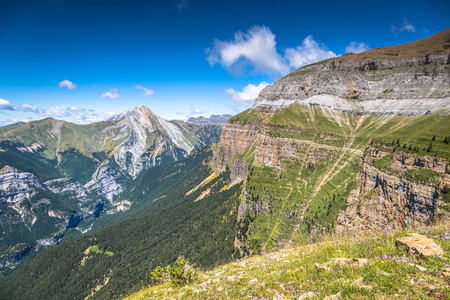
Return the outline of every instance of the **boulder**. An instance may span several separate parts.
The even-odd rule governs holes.
[[[405,246],[409,249],[412,254],[420,256],[429,256],[436,255],[440,256],[444,254],[444,252],[440,246],[436,244],[434,240],[429,238],[426,236],[418,234],[412,234],[405,237],[398,238],[396,241],[397,245],[401,245]]]

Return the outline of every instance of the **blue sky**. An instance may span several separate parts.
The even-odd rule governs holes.
[[[48,116],[80,123],[87,123],[104,119],[110,115],[137,106],[145,105],[159,115],[168,119],[185,119],[192,116],[229,113],[234,114],[251,106],[252,101],[265,85],[273,83],[275,79],[300,66],[337,55],[414,41],[438,32],[450,26],[450,1],[344,1],[259,1],[209,0],[123,1],[83,0],[73,1],[49,0],[33,1],[0,0],[0,126],[21,120],[41,119]]]

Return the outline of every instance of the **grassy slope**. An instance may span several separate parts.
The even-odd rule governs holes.
[[[281,168],[273,168],[264,166],[252,166],[247,179],[247,191],[250,202],[262,201],[271,210],[245,216],[239,225],[239,234],[253,252],[285,247],[295,239],[312,239],[311,233],[319,235],[333,230],[339,213],[345,206],[350,191],[356,187],[356,176],[359,171],[359,160],[371,139],[375,144],[391,146],[393,140],[401,145],[407,144],[401,151],[440,157],[448,160],[450,156],[450,146],[443,143],[444,138],[450,135],[450,116],[439,113],[421,116],[360,116],[336,113],[332,114],[315,107],[307,107],[296,104],[282,111],[270,114],[265,114],[252,110],[248,110],[232,118],[232,121],[242,123],[258,123],[264,127],[269,136],[285,138],[296,150],[296,158],[283,159]],[[251,157],[255,146],[251,146],[242,156]],[[409,179],[417,179],[423,174],[406,174]],[[426,152],[430,143],[432,143],[432,152]],[[413,150],[407,150],[411,144]],[[323,136],[332,137],[328,139]]]
[[[445,252],[444,258],[434,257],[420,259],[410,254],[405,248],[396,246],[395,241],[397,237],[407,235],[406,231],[392,234],[354,238],[342,237],[328,238],[317,244],[295,244],[290,248],[260,256],[255,256],[224,265],[205,272],[200,272],[198,281],[183,287],[173,287],[168,283],[147,288],[126,298],[127,300],[156,299],[250,299],[296,299],[310,292],[319,299],[333,295],[332,299],[436,299],[435,292],[443,290],[450,294],[449,284],[440,273],[450,261],[450,237],[447,225],[440,228],[431,228],[417,232],[432,236]],[[369,265],[357,269],[349,265],[332,267],[329,271],[315,266],[329,261],[333,258],[368,258]],[[416,265],[423,267],[427,271],[420,271]]]

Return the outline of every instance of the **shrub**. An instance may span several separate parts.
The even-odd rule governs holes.
[[[183,286],[197,279],[197,273],[194,267],[192,267],[188,261],[184,257],[180,257],[174,264],[166,266],[165,269],[159,266],[154,269],[151,273],[151,279],[154,284],[159,284],[170,281],[172,285],[177,286]]]

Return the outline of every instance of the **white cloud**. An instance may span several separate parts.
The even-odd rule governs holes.
[[[83,111],[83,109],[75,106],[71,106],[69,109],[69,110],[74,111]]]
[[[410,32],[415,33],[416,31],[415,26],[411,23],[405,18],[404,17],[402,27],[399,28],[393,25],[392,26],[390,31],[396,35],[398,34],[396,33],[400,33],[406,31],[406,32]]]
[[[243,88],[242,92],[236,91],[235,90],[230,88],[225,90],[227,94],[229,94],[232,98],[232,99],[241,105],[245,106],[250,104],[257,98],[259,94],[262,89],[269,85],[267,82],[262,82],[257,85],[249,84]]]
[[[74,106],[67,107],[63,106],[52,106],[40,113],[42,115],[56,118],[80,124],[86,124],[94,122],[97,122],[105,120],[110,117],[110,113],[99,113],[92,109],[83,108]]]
[[[99,113],[92,109],[85,108],[74,106],[53,106],[43,109],[36,106],[27,104],[23,104],[21,107],[22,111],[32,112],[42,117],[51,117],[75,123],[81,124],[85,124],[102,121],[108,119],[111,113]]]
[[[300,46],[293,48],[287,48],[284,52],[284,57],[280,55],[276,47],[275,36],[268,27],[262,26],[255,26],[246,33],[237,32],[232,41],[226,41],[214,40],[212,48],[207,48],[207,60],[211,66],[219,64],[229,72],[238,75],[249,71],[251,72],[275,75],[285,74],[293,69],[325,59],[336,57],[336,53],[329,51],[325,45],[317,43],[310,35],[305,38]]]
[[[366,51],[370,49],[369,46],[362,42],[360,43],[352,41],[345,49],[345,52],[348,53],[360,53]]]
[[[25,104],[21,105],[21,107],[23,111],[27,111],[31,112],[40,113],[40,112],[37,106],[35,105],[33,105]]]
[[[0,99],[0,110],[9,110],[14,111],[18,109],[12,105],[9,101],[2,99]]]
[[[207,59],[211,66],[214,66],[217,62],[229,72],[239,74],[249,69],[257,73],[283,74],[288,72],[289,68],[286,64],[281,56],[276,49],[275,35],[271,32],[269,28],[264,26],[255,26],[246,33],[238,32],[234,35],[234,40],[227,42],[215,40],[212,48],[207,49]]]
[[[146,96],[151,96],[155,93],[154,92],[152,89],[143,87],[142,85],[136,85],[135,88],[138,89],[143,90],[143,95]]]
[[[102,92],[101,97],[106,98],[104,97],[115,98],[121,97],[120,96],[118,92],[118,89],[116,88],[111,88],[113,89],[109,89],[108,92],[103,93]]]
[[[303,40],[302,45],[295,48],[289,48],[285,50],[285,56],[288,61],[291,67],[297,68],[319,61],[335,57],[337,56],[334,52],[328,51],[325,46],[320,44],[313,40],[312,35],[309,35]]]
[[[45,115],[53,117],[61,117],[66,116],[67,112],[67,111],[66,107],[62,106],[51,106],[51,107],[47,109],[44,113]]]
[[[64,80],[60,82],[59,83],[59,88],[64,88],[64,87],[70,90],[74,90],[77,89],[76,83],[75,85],[74,83],[70,81],[65,79],[66,80]]]
[[[205,111],[202,111],[198,106],[194,104],[195,105],[191,105],[191,109],[190,114],[193,115],[197,115],[205,113]]]

